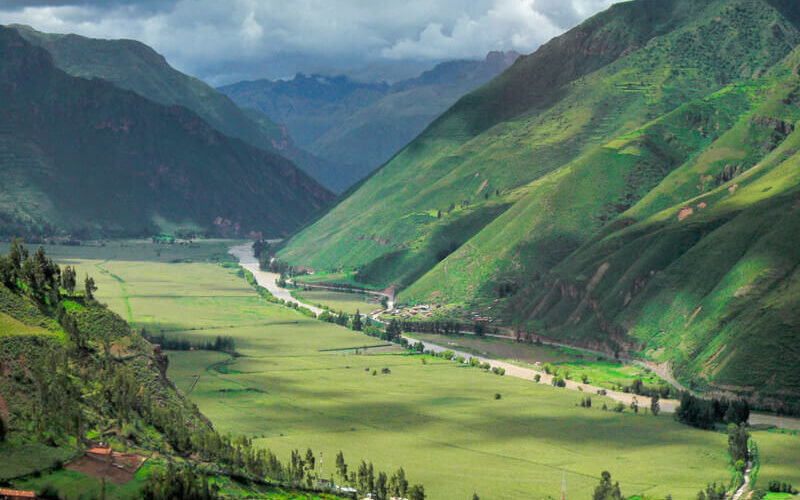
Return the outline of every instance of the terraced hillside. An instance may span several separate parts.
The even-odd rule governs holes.
[[[795,2],[774,0],[639,0],[616,5],[542,47],[481,89],[463,98],[403,151],[321,219],[295,236],[279,255],[290,262],[330,271],[342,266],[367,286],[401,288],[400,303],[432,302],[482,312],[537,333],[615,350],[626,350],[672,364],[680,378],[699,387],[760,391],[781,398],[798,392],[797,313],[790,286],[797,257],[789,237],[793,206],[796,103],[800,8]]]
[[[332,195],[286,159],[221,134],[188,109],[178,106],[163,106],[103,80],[71,77],[55,67],[48,52],[27,43],[15,30],[0,27],[0,94],[3,104],[0,117],[0,234],[147,234],[179,228],[196,233],[242,235],[260,233],[266,235],[287,234],[330,200]]]
[[[56,66],[70,75],[89,79],[102,78],[122,88],[136,92],[144,97],[165,105],[181,105],[194,112],[215,129],[229,136],[237,138],[266,151],[286,157],[329,189],[335,187],[331,182],[345,173],[345,166],[326,161],[297,147],[285,128],[269,119],[266,115],[241,109],[223,94],[196,78],[184,74],[171,67],[162,55],[138,41],[93,39],[72,34],[68,35],[39,32],[28,26],[12,25],[30,44],[42,47],[52,55]]]

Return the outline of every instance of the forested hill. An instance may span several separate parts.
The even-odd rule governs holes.
[[[196,114],[181,106],[164,106],[102,80],[73,77],[56,68],[49,53],[26,42],[14,29],[0,27],[0,97],[3,103],[0,116],[0,235],[71,233],[94,235],[122,235],[149,234],[181,228],[192,233],[240,236],[258,233],[277,236],[290,232],[333,198],[331,194],[288,160],[217,132]]]
[[[73,76],[88,78],[102,78],[122,88],[136,92],[144,97],[164,105],[179,105],[187,108],[195,113],[217,130],[229,136],[237,138],[266,151],[286,157],[327,188],[340,187],[330,181],[342,175],[346,167],[317,157],[297,147],[285,127],[276,123],[263,114],[241,109],[226,96],[200,80],[182,73],[171,67],[164,57],[145,44],[132,40],[117,40],[95,39],[72,34],[66,35],[39,32],[28,26],[12,25],[29,43],[46,49],[53,57],[54,64],[60,69]]]
[[[293,238],[278,256],[288,262],[321,270],[348,269],[365,285],[381,288],[393,285],[400,290],[399,303],[440,303],[454,314],[479,313],[540,334],[615,351],[625,351],[673,366],[680,379],[699,388],[754,391],[780,398],[800,393],[799,321],[795,269],[800,260],[793,236],[798,219],[796,138],[800,4],[787,0],[636,0],[615,5],[521,59],[492,82],[460,100],[392,160],[322,218]]]

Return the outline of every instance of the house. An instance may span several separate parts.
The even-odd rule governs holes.
[[[91,448],[86,452],[86,456],[103,462],[109,463],[113,463],[113,456],[111,448],[94,447],[96,448]]]
[[[35,491],[30,491],[0,488],[0,499],[5,500],[37,499]]]

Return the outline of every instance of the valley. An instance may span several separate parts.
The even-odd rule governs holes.
[[[374,461],[378,469],[391,470],[401,466],[423,485],[430,498],[468,497],[475,491],[483,498],[534,497],[556,496],[564,471],[572,494],[588,497],[602,469],[608,469],[627,493],[690,499],[708,482],[727,482],[729,477],[724,434],[688,428],[665,414],[658,416],[600,410],[604,400],[611,407],[614,401],[595,395],[590,410],[578,405],[587,394],[508,376],[499,376],[438,358],[408,354],[400,348],[371,347],[385,343],[348,329],[318,321],[260,298],[225,256],[230,243],[221,240],[190,247],[152,245],[147,242],[108,243],[105,247],[83,248],[48,247],[61,262],[77,266],[79,271],[94,270],[98,280],[98,297],[120,313],[128,314],[136,328],[202,341],[221,335],[233,337],[240,358],[217,352],[170,352],[169,375],[220,431],[241,434],[285,457],[291,449],[310,447],[325,456],[325,470],[335,474],[333,459],[340,449],[351,466],[363,458]],[[762,452],[763,471],[795,480],[785,465],[800,459],[796,453],[800,436],[761,430],[752,433],[758,442],[762,434],[767,445]]]

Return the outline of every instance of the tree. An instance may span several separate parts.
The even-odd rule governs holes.
[[[75,289],[76,283],[76,272],[74,268],[70,266],[66,266],[63,271],[61,277],[61,284],[64,289],[71,295],[73,294]]]
[[[593,496],[593,500],[622,500],[622,497],[618,482],[612,485],[611,478],[611,474],[607,471],[602,471],[600,482],[595,488]]]
[[[660,412],[660,401],[659,403],[660,398],[659,395],[654,395],[653,397],[652,395],[650,409],[653,415],[657,417]]]
[[[383,472],[379,472],[375,485],[375,492],[380,500],[387,498],[388,494],[388,479],[387,475]]]
[[[361,319],[360,310],[357,310],[355,315],[352,321],[352,329],[355,331],[362,331],[363,328],[363,324]]]
[[[747,462],[748,454],[748,448],[747,444],[749,439],[749,434],[744,423],[737,425],[732,423],[729,424],[727,429],[728,433],[728,444],[729,454],[731,458],[731,462],[735,464],[737,461],[742,460],[743,462]]]
[[[84,287],[85,291],[85,295],[88,300],[94,300],[94,292],[97,291],[97,287],[93,278],[89,277],[87,273],[85,278]]]
[[[392,319],[386,329],[386,336],[388,341],[392,342],[396,339],[401,336],[401,329],[399,324],[396,319]]]
[[[408,494],[408,482],[405,476],[405,470],[401,467],[398,471],[394,473],[390,479],[389,483],[390,487],[389,488],[390,492],[393,496],[404,497]]]
[[[426,497],[423,485],[416,484],[411,487],[408,494],[409,496],[409,500],[425,500]]]
[[[336,469],[338,474],[343,482],[347,482],[348,477],[347,473],[348,469],[342,451],[339,451],[336,457]]]

